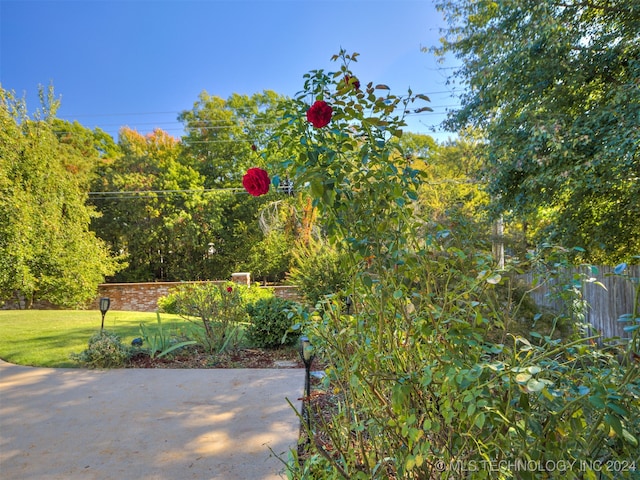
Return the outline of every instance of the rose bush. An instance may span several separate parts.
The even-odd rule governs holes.
[[[242,183],[247,192],[253,196],[260,196],[268,193],[270,184],[271,182],[267,172],[260,168],[250,168],[244,176],[243,175]]]
[[[537,466],[576,465],[574,470],[562,471],[563,478],[636,478],[634,471],[593,470],[584,460],[630,467],[637,464],[640,432],[640,370],[619,362],[613,351],[599,349],[592,338],[559,338],[534,332],[525,337],[509,329],[521,321],[520,304],[514,301],[509,284],[511,275],[536,265],[558,265],[557,258],[524,259],[498,271],[490,251],[470,251],[456,243],[457,232],[435,228],[421,215],[417,192],[423,176],[399,145],[405,114],[423,111],[429,107],[409,109],[411,102],[428,99],[421,94],[391,95],[387,86],[368,84],[359,91],[343,78],[353,75],[348,65],[356,58],[343,52],[333,58],[343,60],[339,73],[316,70],[305,75],[304,91],[285,105],[285,116],[269,147],[271,158],[281,159],[279,168],[298,185],[306,185],[327,233],[350,273],[348,287],[326,298],[313,313],[299,312],[302,328],[311,339],[317,354],[328,362],[325,390],[340,392],[339,405],[330,419],[310,426],[307,457],[300,463],[295,450],[288,466],[289,479],[312,479],[553,478],[556,472],[536,470]],[[330,100],[332,129],[319,129],[310,117],[309,98]],[[581,291],[575,287],[563,289],[569,310],[558,314],[553,322],[569,321]],[[511,471],[508,466],[517,463],[533,467],[529,470]],[[344,298],[352,299],[350,311],[345,312]],[[640,328],[633,333],[639,342]]]

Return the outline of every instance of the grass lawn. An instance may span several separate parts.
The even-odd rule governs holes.
[[[96,310],[8,310],[0,312],[0,358],[13,364],[47,367],[75,367],[79,366],[68,357],[72,353],[79,353],[87,348],[89,338],[101,328],[101,313]],[[157,323],[156,314],[144,312],[110,311],[105,316],[104,329],[119,335],[124,344],[129,344],[133,338],[141,336],[140,327],[141,322],[153,328]],[[169,332],[175,331],[189,323],[178,316],[162,314],[161,318],[164,331]]]

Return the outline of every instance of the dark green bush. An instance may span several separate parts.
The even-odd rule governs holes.
[[[247,330],[247,336],[250,342],[257,347],[268,348],[274,348],[284,344],[290,344],[295,341],[295,337],[287,334],[290,329],[292,322],[288,314],[296,304],[296,302],[276,297],[267,299],[263,299],[247,306],[247,311],[250,317],[250,323]]]
[[[130,358],[130,350],[126,345],[122,344],[119,337],[114,333],[105,331],[101,331],[96,333],[89,339],[88,348],[79,354],[72,354],[71,359],[78,362],[87,367],[92,368],[120,368],[126,365]]]

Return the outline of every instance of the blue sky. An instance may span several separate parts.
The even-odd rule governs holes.
[[[116,137],[119,127],[128,126],[146,134],[158,126],[174,136],[182,135],[182,125],[175,119],[180,111],[191,109],[201,91],[224,98],[235,92],[249,95],[267,89],[291,96],[302,89],[304,73],[319,68],[330,70],[338,66],[329,59],[341,49],[360,54],[359,61],[351,67],[362,82],[386,83],[397,94],[405,94],[408,88],[429,95],[434,112],[408,117],[409,130],[433,135],[442,141],[451,134],[432,133],[431,128],[441,122],[447,109],[458,103],[446,79],[452,72],[450,63],[439,64],[432,55],[420,50],[437,44],[443,21],[430,0],[234,0],[135,0],[125,1],[103,0],[0,0],[0,82],[3,88],[26,97],[30,113],[39,107],[37,85],[53,85],[62,102],[58,117],[77,121],[89,128],[99,127]]]

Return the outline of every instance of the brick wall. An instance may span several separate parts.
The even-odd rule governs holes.
[[[157,300],[161,297],[166,296],[172,288],[186,284],[195,284],[212,283],[216,284],[225,283],[224,281],[198,282],[156,282],[134,283],[112,283],[99,285],[97,297],[87,305],[88,309],[99,310],[99,298],[106,297],[110,298],[110,310],[153,312],[157,310]],[[276,296],[295,301],[301,301],[301,298],[295,286],[271,286],[262,288],[272,288]],[[13,300],[5,303],[0,302],[0,309],[9,310],[25,308],[24,303]],[[250,284],[250,273],[239,273],[232,276],[232,280],[242,284]],[[57,309],[60,308],[45,301],[37,301],[32,305],[32,309]]]
[[[182,285],[189,283],[209,283],[207,282],[151,282],[147,283],[125,283],[101,284],[98,289],[98,296],[88,308],[98,310],[98,306],[99,298],[104,297],[110,298],[110,309],[115,310],[152,312],[157,310],[157,300],[161,297],[167,295],[170,289]],[[297,301],[301,300],[295,286],[274,286],[273,289],[276,296]],[[210,282],[213,283],[225,283],[220,281]]]
[[[157,310],[157,301],[159,298],[167,295],[170,289],[188,283],[207,283],[205,282],[148,282],[146,283],[124,283],[102,284],[98,286],[98,296],[89,307],[89,309],[98,309],[98,302],[101,297],[106,297],[110,298],[110,309],[114,310],[152,312]],[[215,283],[224,283],[222,282],[212,282]]]
[[[271,286],[273,287],[268,287],[273,289],[276,296],[282,298],[294,301],[301,302],[302,298],[298,291],[297,287],[293,286]]]

